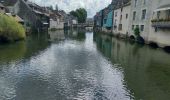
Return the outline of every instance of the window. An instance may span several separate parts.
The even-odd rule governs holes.
[[[120,17],[120,22],[122,19],[122,14]]]
[[[141,18],[142,20],[146,18],[146,9],[144,10],[142,10],[142,17]]]
[[[170,10],[167,10],[167,17],[169,20],[170,16]]]
[[[123,10],[123,6],[121,9],[121,13]]]
[[[115,17],[117,17],[117,12],[115,12]]]
[[[137,0],[135,0],[135,8],[137,5]]]
[[[140,25],[142,26],[140,28],[143,33],[144,30],[144,25]]]
[[[132,25],[132,30],[134,30],[134,25]]]
[[[143,5],[147,4],[146,3],[146,0],[143,0]]]
[[[128,18],[128,14],[126,14],[126,20]]]
[[[106,24],[107,19],[104,19],[104,24]]]
[[[160,19],[160,13],[162,12],[158,11],[157,14],[157,19]]]
[[[119,24],[119,31],[122,30],[122,24]]]
[[[136,25],[136,28],[139,28],[139,25]]]
[[[117,21],[115,18],[115,23],[116,25]]]
[[[136,11],[134,11],[133,14],[133,20],[137,19],[136,18]]]

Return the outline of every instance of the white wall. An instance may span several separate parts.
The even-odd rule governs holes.
[[[162,28],[158,29],[157,30],[156,32],[154,27],[152,27],[152,22],[150,22],[151,26],[150,27],[149,42],[153,42],[157,43],[160,47],[170,46],[170,29],[160,29]],[[153,0],[154,2],[152,4],[152,9],[153,11],[160,7],[161,6],[165,5],[170,4],[170,0]],[[161,13],[161,17],[164,17],[165,13],[163,10]],[[154,15],[152,12],[152,18],[150,19],[155,19],[156,13]]]
[[[144,0],[137,0],[137,4],[135,7],[135,0],[131,0],[131,9],[130,20],[129,29],[130,35],[134,35],[135,37],[134,32],[134,30],[132,30],[132,25],[139,25],[139,29],[141,25],[144,25],[144,31],[141,31],[140,35],[143,37],[146,43],[148,42],[149,33],[150,31],[150,26],[152,25],[150,25],[152,14],[153,10],[152,12],[151,6],[152,8],[152,2],[155,0],[146,0],[146,2],[144,5]],[[143,10],[146,9],[146,18],[144,19],[142,19],[142,10]],[[136,20],[133,20],[133,12],[136,11]]]
[[[123,35],[124,35],[124,36],[129,34],[129,23],[131,6],[129,4],[128,6],[124,6],[121,12],[121,8],[118,9],[114,11],[114,18],[113,21],[114,19],[113,23],[114,21],[113,26],[114,27],[116,24],[117,28],[113,28],[113,29],[114,34],[118,34],[119,33]],[[119,30],[119,24],[122,24],[122,30]],[[126,15],[127,13],[128,17],[126,19]],[[121,16],[122,14],[122,20],[120,20]],[[117,16],[115,16],[115,13],[117,13]]]
[[[52,28],[59,29],[63,29],[64,27],[64,22],[63,22],[58,19],[56,20],[58,21],[56,21],[52,19],[50,19],[50,30]]]

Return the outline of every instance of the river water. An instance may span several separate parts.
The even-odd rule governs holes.
[[[90,32],[80,31],[65,31],[60,30],[55,32],[49,32],[49,34],[42,33],[34,35],[27,37],[26,41],[23,41],[12,44],[8,44],[0,45],[0,100],[170,100],[170,54],[167,53],[160,49],[154,49],[149,47],[149,46],[137,44],[107,36]]]

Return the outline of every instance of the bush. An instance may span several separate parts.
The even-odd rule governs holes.
[[[6,15],[0,14],[0,41],[3,40],[10,42],[19,40],[24,39],[25,39],[26,36],[24,27],[20,24],[12,17]]]
[[[140,36],[140,31],[139,27],[137,27],[134,29],[134,33],[137,37]]]

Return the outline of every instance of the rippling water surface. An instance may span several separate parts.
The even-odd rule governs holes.
[[[137,44],[115,39],[105,35],[98,35],[91,32],[77,31],[64,31],[60,31],[39,34],[33,35],[28,37],[26,41],[19,42],[14,44],[4,45],[0,45],[0,100],[170,100],[170,54],[166,53],[159,49],[153,49],[147,46],[143,46]]]

